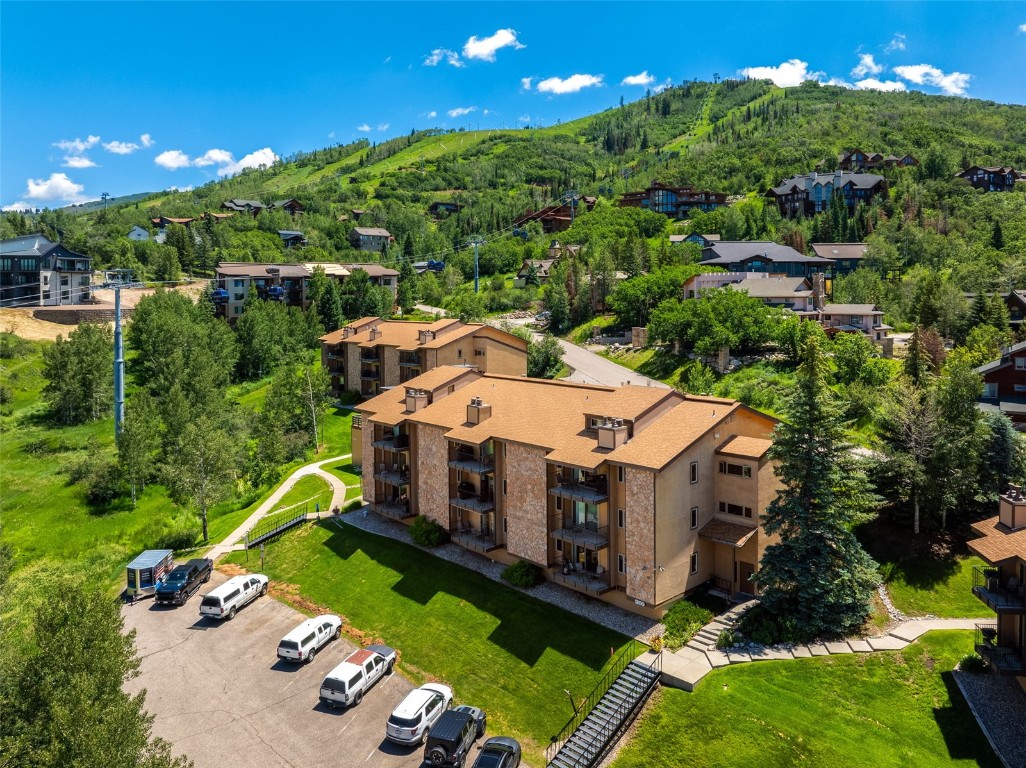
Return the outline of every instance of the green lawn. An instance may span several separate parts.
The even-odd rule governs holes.
[[[296,483],[279,501],[275,509],[287,508],[304,502],[308,503],[309,511],[314,511],[315,504],[320,503],[322,511],[326,509],[331,500],[332,490],[328,482],[322,478],[315,475],[309,475],[300,478]]]
[[[611,653],[626,644],[623,636],[415,548],[328,520],[282,537],[266,548],[266,571],[273,580],[298,584],[303,596],[340,614],[366,638],[379,638],[401,651],[401,669],[417,683],[433,678],[453,685],[457,700],[485,708],[493,732],[513,735],[521,740],[532,764],[541,764],[541,750],[573,714],[563,690],[568,688],[579,701],[593,689]],[[244,564],[245,553],[233,553],[228,560]]]
[[[837,768],[895,768],[941,766],[1000,766],[949,673],[961,656],[972,650],[972,634],[965,632],[934,632],[900,652],[828,657],[794,661],[761,662],[716,670],[707,676],[692,694],[669,688],[640,723],[635,737],[622,751],[612,768],[772,768],[798,765]]]
[[[346,499],[349,500],[360,496],[362,492],[361,485],[361,476],[354,472],[354,467],[349,459],[345,459],[337,463],[326,464],[321,468],[340,479],[347,487]]]
[[[985,564],[975,556],[939,560],[920,556],[909,556],[898,561],[879,563],[893,603],[898,609],[910,615],[932,614],[946,618],[969,618],[986,616],[990,611],[972,593],[972,566]]]

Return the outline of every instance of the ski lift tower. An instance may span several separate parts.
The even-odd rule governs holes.
[[[107,270],[104,274],[104,283],[98,287],[113,289],[115,297],[114,338],[114,384],[115,438],[120,437],[124,418],[124,408],[125,400],[124,381],[125,377],[124,364],[123,335],[121,317],[121,289],[143,287],[144,283],[132,281],[132,270],[125,269]]]
[[[575,218],[575,213],[579,198],[578,190],[570,189],[563,193],[560,200],[565,204],[569,204],[571,212],[571,226],[573,225]]]
[[[476,295],[479,291],[479,246],[485,242],[480,236],[475,235],[470,238],[467,245],[472,245],[474,248],[474,291]]]

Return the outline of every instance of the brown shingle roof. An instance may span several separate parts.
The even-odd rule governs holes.
[[[693,443],[735,411],[741,405],[735,401],[727,401],[716,399],[686,397],[684,402],[661,416],[618,450],[612,459],[618,463],[629,464],[651,469],[662,469]]]
[[[760,438],[737,435],[729,438],[716,450],[717,454],[760,460],[772,445],[772,440]]]
[[[713,519],[700,529],[699,536],[717,542],[740,548],[757,532],[758,528],[716,519]]]
[[[970,550],[992,565],[1015,557],[1026,561],[1026,527],[1013,531],[999,522],[999,516],[995,517],[972,524],[973,530],[983,535],[983,538],[969,541],[968,545]]]
[[[412,415],[406,411],[405,395],[407,388],[422,389],[433,393],[449,385],[457,385],[461,386],[482,376],[479,372],[472,368],[453,366],[439,366],[404,383],[400,386],[389,389],[357,406],[356,410],[374,422],[394,427]]]

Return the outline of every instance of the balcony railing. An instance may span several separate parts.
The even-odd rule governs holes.
[[[394,467],[388,470],[382,466],[376,474],[377,479],[387,484],[397,486],[408,485],[410,482],[410,472],[409,467]]]
[[[465,494],[460,494],[455,497],[450,498],[450,505],[457,508],[475,512],[484,513],[494,511],[495,507],[494,497],[490,494],[485,496]]]
[[[989,666],[999,674],[1020,675],[1026,674],[1023,662],[1022,649],[1017,645],[999,646],[997,628],[995,623],[977,623],[975,627],[975,650],[982,657],[987,660]]]
[[[1026,602],[1023,585],[1018,584],[1016,577],[1008,577],[1002,582],[999,569],[977,566],[973,566],[973,594],[997,613],[1026,613]]]
[[[379,380],[379,373],[377,369],[373,368],[361,368],[360,377],[364,380]]]
[[[377,440],[372,443],[373,447],[395,452],[404,452],[409,451],[409,435],[404,434],[390,436]]]
[[[579,524],[567,520],[558,528],[552,531],[550,535],[553,539],[569,541],[593,549],[600,549],[609,546],[609,527],[590,523]]]
[[[361,362],[376,364],[380,362],[379,356],[376,350],[370,351],[364,349],[361,353],[360,358]]]
[[[601,574],[596,571],[580,570],[578,565],[575,570],[570,568],[572,564],[568,561],[563,561],[562,566],[553,573],[553,579],[558,582],[574,589],[595,595],[600,595],[612,589],[609,572],[605,568]]]
[[[494,472],[494,457],[487,455],[481,458],[472,452],[457,451],[454,458],[447,463],[450,468],[460,469],[478,474],[484,474]]]
[[[386,517],[397,520],[405,519],[412,516],[409,499],[399,501],[379,502],[373,505],[374,511]]]
[[[592,503],[598,503],[608,500],[608,484],[605,478],[599,478],[582,481],[576,481],[560,476],[557,480],[557,485],[548,492],[553,495],[575,500],[580,500]]]
[[[422,363],[419,356],[405,356],[401,355],[399,359],[399,366],[404,367],[421,367]]]
[[[488,513],[482,513],[480,519],[480,526],[476,528],[453,516],[451,526],[450,537],[452,541],[470,549],[483,553],[489,552],[500,547],[496,540],[495,530],[492,524],[492,515]]]

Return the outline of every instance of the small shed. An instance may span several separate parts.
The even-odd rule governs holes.
[[[167,549],[146,550],[129,563],[126,570],[127,581],[126,594],[131,597],[153,594],[156,586],[166,573],[173,569],[173,550]]]

